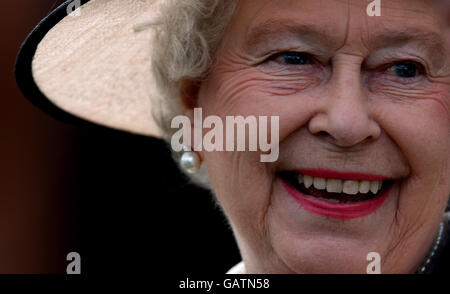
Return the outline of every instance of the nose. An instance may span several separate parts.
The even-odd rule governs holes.
[[[380,136],[381,130],[377,122],[371,117],[367,95],[362,81],[360,67],[352,69],[335,70],[335,76],[329,81],[329,85],[326,88],[322,101],[321,108],[313,118],[309,122],[308,127],[310,132],[315,135],[319,135],[338,147],[351,147],[367,141],[375,140]]]

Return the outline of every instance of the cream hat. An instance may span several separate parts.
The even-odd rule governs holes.
[[[157,96],[156,87],[151,72],[151,60],[152,30],[140,30],[141,25],[150,22],[156,11],[156,1],[148,0],[87,0],[82,1],[67,1],[42,20],[27,38],[22,46],[17,59],[15,71],[17,83],[27,98],[33,103],[59,119],[78,123],[86,121],[134,133],[155,136],[160,133],[151,115],[151,97]]]

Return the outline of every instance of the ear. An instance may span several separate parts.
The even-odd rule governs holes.
[[[195,122],[194,108],[198,107],[198,102],[201,82],[196,81],[189,79],[183,79],[180,83],[179,96],[181,100],[181,111],[183,115],[188,117],[191,123],[191,142],[195,142],[194,134]]]
[[[181,100],[181,111],[183,115],[188,117],[191,123],[191,141],[192,143],[190,147],[194,148],[194,149],[200,157],[200,159],[202,158],[201,151],[202,146],[200,146],[200,150],[196,149],[195,126],[196,128],[195,121],[195,114],[194,109],[198,107],[198,102],[201,82],[190,79],[183,79],[180,83],[179,96]]]
[[[184,112],[188,112],[193,111],[194,108],[197,107],[198,102],[198,98],[200,87],[200,82],[189,79],[183,79],[180,84],[180,91],[179,95],[181,100],[182,106],[182,111]]]

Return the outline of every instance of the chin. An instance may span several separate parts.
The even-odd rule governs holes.
[[[401,179],[370,173],[315,170],[304,170],[283,171],[278,173],[275,179],[270,208],[267,214],[268,231],[271,245],[277,257],[285,267],[286,272],[301,273],[356,273],[365,274],[368,263],[367,257],[370,252],[376,252],[384,257],[394,234],[393,225],[400,191]],[[329,180],[330,186],[326,185]]]

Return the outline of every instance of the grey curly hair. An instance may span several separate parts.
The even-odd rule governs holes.
[[[181,82],[186,79],[197,81],[206,79],[219,43],[237,7],[238,0],[164,0],[158,8],[159,14],[154,22],[156,33],[156,37],[153,47],[152,58],[153,62],[152,68],[155,79],[161,95],[152,101],[154,118],[162,132],[165,140],[169,141],[175,130],[170,127],[172,118],[181,113],[181,103],[180,96]],[[197,174],[191,175],[191,179],[196,183],[204,187],[209,187],[209,180],[204,166]],[[181,155],[177,152],[173,152],[174,159],[178,162]]]

